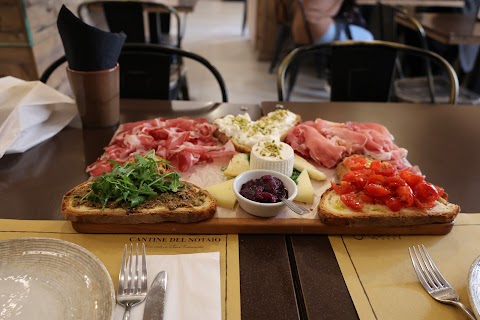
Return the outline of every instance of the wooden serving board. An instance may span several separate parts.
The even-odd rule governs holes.
[[[323,234],[327,235],[344,234],[383,235],[441,235],[448,234],[453,228],[454,222],[441,224],[429,224],[412,226],[390,227],[364,227],[330,226],[325,224],[318,219],[289,219],[267,218],[213,218],[213,219],[191,224],[169,223],[147,224],[100,224],[72,222],[73,228],[80,233],[142,233],[165,234]]]

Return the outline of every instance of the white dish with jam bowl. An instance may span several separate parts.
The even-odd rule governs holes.
[[[235,178],[233,184],[233,189],[240,206],[243,210],[252,215],[260,217],[273,217],[277,215],[281,212],[286,209],[286,205],[282,202],[270,203],[263,203],[254,201],[246,198],[240,194],[240,190],[245,183],[253,179],[258,179],[265,175],[270,175],[279,179],[280,179],[287,190],[288,194],[288,199],[293,201],[297,194],[298,190],[296,183],[289,177],[281,173],[270,170],[251,170],[242,173]]]

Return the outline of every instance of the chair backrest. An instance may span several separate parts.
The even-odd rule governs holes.
[[[195,53],[177,48],[168,46],[153,44],[132,44],[126,43],[123,48],[119,58],[120,70],[120,94],[121,98],[151,99],[159,99],[170,100],[170,94],[171,83],[170,79],[171,71],[171,65],[176,63],[179,58],[186,58],[196,61],[208,69],[217,82],[220,90],[222,102],[228,102],[227,88],[224,80],[218,69],[211,64],[207,59]],[[60,66],[66,62],[66,57],[62,56],[51,64],[43,73],[39,80],[46,83],[51,74]]]
[[[314,53],[327,53],[330,57],[331,89],[330,100],[335,101],[389,101],[392,84],[395,74],[397,58],[402,54],[418,56],[436,63],[447,73],[450,82],[449,103],[455,104],[458,97],[459,85],[456,73],[450,64],[443,58],[434,52],[397,43],[382,41],[335,41],[335,42],[299,47],[286,56],[279,67],[277,75],[277,88],[278,98],[281,102],[286,100],[286,83],[287,71],[293,66],[301,61],[305,54]]]
[[[86,21],[89,16],[93,17],[95,12],[102,11],[106,25],[109,31],[114,32],[124,32],[127,36],[126,43],[148,43],[165,44],[174,45],[180,49],[183,35],[180,16],[174,7],[157,2],[141,1],[114,1],[106,0],[104,1],[89,1],[81,3],[78,7],[77,14],[81,20]],[[174,43],[169,43],[166,39],[170,32],[170,18],[174,16],[175,26],[175,39]],[[148,25],[148,32],[144,29]],[[97,21],[96,24],[102,24]]]

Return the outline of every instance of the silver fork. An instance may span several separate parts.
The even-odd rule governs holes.
[[[424,245],[409,247],[408,249],[412,263],[418,278],[425,289],[434,299],[442,303],[451,304],[460,308],[472,319],[476,320],[475,315],[463,304],[459,300],[459,295],[442,275],[428,253]]]
[[[125,311],[123,316],[123,320],[128,320],[130,316],[130,309],[144,301],[147,294],[147,276],[146,259],[145,244],[142,244],[141,267],[139,264],[140,257],[139,256],[139,247],[137,242],[135,258],[133,260],[133,244],[130,244],[130,250],[127,262],[127,246],[125,243],[121,267],[120,269],[117,296],[117,303],[125,307]],[[135,260],[135,264],[132,261]]]

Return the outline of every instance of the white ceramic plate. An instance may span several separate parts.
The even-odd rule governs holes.
[[[468,292],[469,298],[473,311],[478,319],[480,319],[480,257],[478,257],[473,263],[470,269],[468,279]]]
[[[115,302],[115,297],[113,284],[107,270],[100,260],[87,250],[75,244],[63,240],[48,238],[19,238],[0,241],[0,319],[47,319],[51,320],[62,319],[111,319]]]

